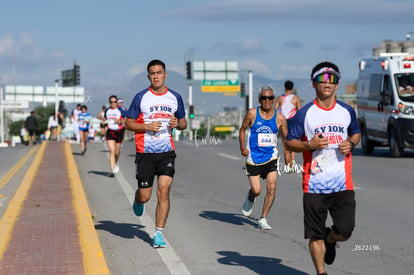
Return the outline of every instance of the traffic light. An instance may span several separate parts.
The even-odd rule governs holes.
[[[246,92],[245,83],[246,82],[241,82],[240,91],[240,95],[242,98],[245,97]]]
[[[191,105],[189,107],[189,118],[192,119],[194,118],[194,107],[195,106]]]
[[[186,76],[187,80],[191,80],[192,78],[191,62],[192,61],[187,61],[186,64]]]
[[[73,71],[74,79],[74,85],[77,86],[75,85],[80,85],[80,69],[79,65],[75,64],[74,67]]]

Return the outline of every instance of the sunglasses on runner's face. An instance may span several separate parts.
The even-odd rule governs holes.
[[[328,73],[324,73],[316,77],[315,80],[317,82],[331,83],[336,84],[338,83],[338,79],[337,76]]]
[[[265,99],[272,100],[276,98],[273,96],[261,96],[260,99],[264,101],[267,100]]]
[[[117,101],[110,101],[110,103],[117,103]]]

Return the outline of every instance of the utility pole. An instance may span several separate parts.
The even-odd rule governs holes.
[[[58,114],[58,101],[59,103],[58,94],[58,83],[60,80],[61,79],[56,79],[55,82],[55,114]]]
[[[253,108],[253,71],[251,70],[248,71],[249,77],[249,109]]]
[[[193,104],[193,98],[192,94],[193,94],[192,84],[191,81],[188,85],[189,96],[188,100],[189,108],[189,114],[190,112],[190,108],[192,108]],[[193,139],[192,122],[193,119],[189,117],[188,125],[189,133],[189,138],[191,142]]]
[[[4,121],[3,104],[3,89],[1,85],[0,88],[0,121],[1,119],[0,128],[0,134],[1,138],[0,143],[0,147],[8,147],[8,144],[4,142]]]

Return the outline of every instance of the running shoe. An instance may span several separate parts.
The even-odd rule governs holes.
[[[115,174],[113,172],[109,172],[108,175],[108,177],[115,177]]]
[[[137,203],[134,199],[133,210],[135,214],[135,215],[139,217],[143,215],[145,208],[145,207],[143,203]]]
[[[243,215],[246,216],[250,216],[252,212],[252,210],[255,200],[254,201],[250,201],[249,197],[250,191],[247,194],[247,195],[243,204],[242,211]]]
[[[161,232],[157,232],[153,238],[153,247],[156,248],[165,248],[167,246],[164,240],[163,236]]]
[[[336,242],[334,243],[330,243],[327,241],[327,237],[331,231],[331,229],[329,228],[325,228],[325,236],[324,241],[326,249],[324,260],[327,265],[331,265],[334,261],[336,256]]]
[[[258,221],[258,225],[259,229],[266,230],[270,230],[271,228],[271,226],[267,223],[267,219],[265,218],[260,218]]]
[[[115,164],[113,169],[113,173],[115,174],[119,172],[119,165],[117,164]]]

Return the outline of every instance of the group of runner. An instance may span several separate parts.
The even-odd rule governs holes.
[[[302,107],[300,103],[300,98],[293,94],[293,84],[290,80],[285,82],[285,94],[276,100],[274,89],[268,85],[260,89],[258,100],[260,105],[247,111],[239,132],[240,153],[246,157],[246,172],[251,186],[242,205],[242,212],[246,217],[251,215],[255,200],[261,191],[261,178],[266,179],[267,190],[261,216],[258,222],[258,228],[265,230],[271,230],[266,218],[275,199],[277,174],[277,139],[279,132],[282,139],[286,164],[291,168],[294,164],[294,152],[303,152],[303,201],[305,238],[309,240],[309,249],[317,274],[326,274],[325,264],[332,264],[335,258],[336,242],[345,241],[351,236],[355,225],[355,197],[351,173],[352,165],[352,157],[351,152],[360,140],[360,132],[354,110],[348,105],[335,99],[335,95],[340,77],[340,72],[337,66],[330,62],[322,62],[314,67],[311,74],[311,79],[316,95],[315,99]],[[136,157],[135,161],[137,185],[132,210],[138,217],[143,216],[145,209],[145,203],[150,200],[155,177],[157,177],[157,203],[155,215],[155,231],[153,239],[153,248],[167,247],[163,235],[170,207],[169,194],[175,172],[175,148],[172,136],[173,129],[184,130],[187,126],[184,104],[179,93],[164,86],[167,76],[165,64],[160,60],[154,59],[147,65],[147,69],[150,86],[137,93],[134,97],[127,111],[119,107],[119,99],[114,95],[109,97],[109,105],[101,116],[102,124],[107,130],[105,135],[110,152],[110,163],[113,175],[119,171],[119,148],[125,128],[135,133]],[[327,214],[331,215],[333,226],[326,228]],[[81,150],[86,151],[86,145]]]
[[[103,106],[102,110],[98,115],[98,117],[101,121],[100,126],[101,130],[102,140],[106,140],[108,147],[110,156],[109,157],[110,166],[111,170],[108,175],[110,177],[114,177],[119,171],[119,166],[118,162],[120,154],[120,149],[125,133],[125,122],[127,111],[125,107],[123,107],[123,100],[118,98],[116,95],[110,95],[108,102],[109,107]],[[85,105],[78,104],[71,114],[71,121],[73,125],[77,143],[80,143],[81,147],[81,155],[85,154],[87,150],[88,133],[90,132],[91,115],[87,110],[87,106]]]
[[[277,99],[276,104],[273,88],[269,86],[261,87],[259,94],[259,106],[248,111],[240,128],[239,139],[241,154],[246,157],[246,173],[249,179],[250,187],[242,206],[242,214],[250,217],[256,198],[261,193],[261,185],[260,178],[266,179],[267,190],[261,216],[258,220],[258,228],[266,230],[272,229],[266,218],[275,199],[277,174],[277,162],[278,158],[277,143],[277,138],[279,131],[283,142],[285,161],[289,168],[294,165],[294,157],[293,152],[303,152],[303,201],[305,238],[309,240],[309,249],[314,266],[318,275],[326,274],[325,263],[329,265],[333,263],[336,255],[336,242],[346,241],[351,237],[355,224],[355,197],[352,176],[352,157],[351,152],[360,140],[360,131],[353,108],[346,104],[336,100],[335,95],[340,77],[339,67],[330,62],[323,62],[316,65],[312,70],[311,77],[312,84],[315,90],[316,98],[301,108],[300,99],[291,92],[294,84],[290,81],[286,81],[285,86],[286,93]],[[326,227],[327,214],[330,214],[333,223],[332,227]]]

